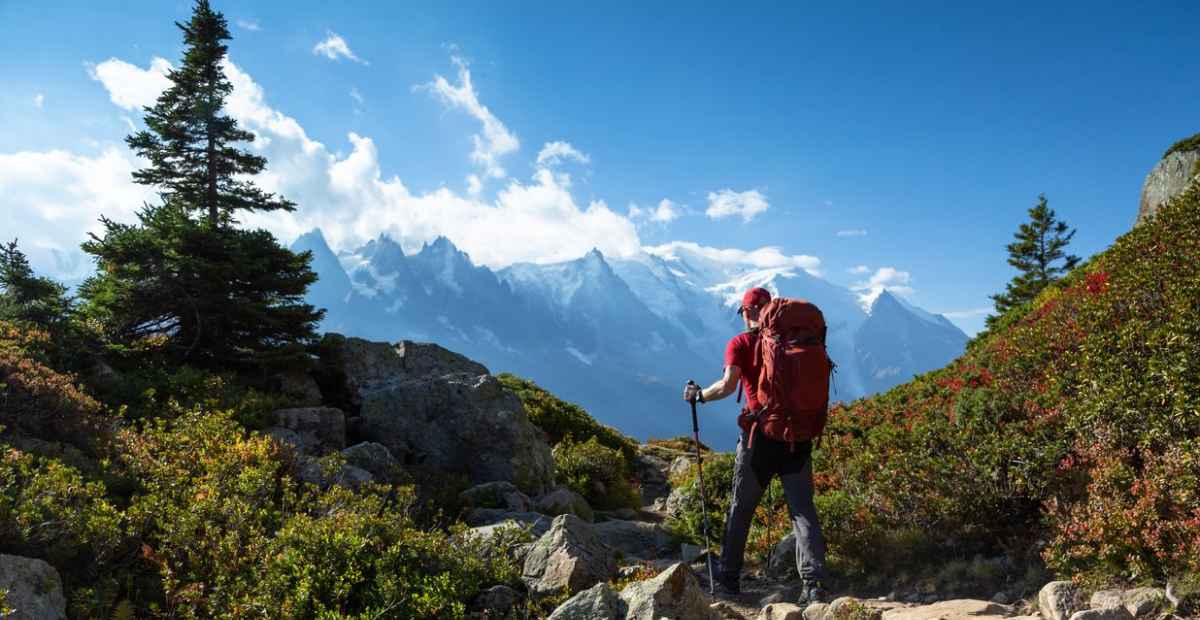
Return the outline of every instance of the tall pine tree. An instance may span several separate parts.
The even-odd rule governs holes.
[[[1074,268],[1079,262],[1079,257],[1065,253],[1064,249],[1076,233],[1066,223],[1057,219],[1054,210],[1049,208],[1044,195],[1039,195],[1037,204],[1028,210],[1030,221],[1022,224],[1014,235],[1015,241],[1007,245],[1009,256],[1008,263],[1021,272],[1007,284],[1006,291],[990,297],[995,301],[996,315],[987,319],[990,325],[1011,308],[1021,305],[1033,299],[1047,286],[1060,278]]]
[[[230,36],[224,16],[212,10],[207,0],[197,0],[189,23],[180,24],[186,48],[180,67],[169,72],[171,84],[145,112],[146,130],[127,137],[128,145],[151,164],[133,174],[135,182],[159,188],[161,204],[143,206],[136,225],[120,224],[102,217],[105,233],[83,244],[83,249],[95,257],[99,272],[80,288],[85,313],[104,322],[115,343],[154,342],[178,361],[204,366],[249,369],[304,359],[301,347],[315,339],[315,325],[324,313],[303,302],[303,295],[316,276],[309,267],[310,253],[296,254],[281,246],[268,231],[237,228],[237,213],[247,211],[294,210],[295,204],[260,189],[248,177],[264,170],[266,159],[240,149],[238,143],[251,141],[254,137],[223,112],[224,101],[233,89],[222,68]]]

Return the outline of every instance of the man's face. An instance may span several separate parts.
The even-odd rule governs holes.
[[[757,326],[761,306],[755,305],[748,306],[743,306],[741,315],[747,329],[751,329]]]

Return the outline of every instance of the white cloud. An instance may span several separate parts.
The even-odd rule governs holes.
[[[653,222],[664,223],[668,223],[680,217],[683,213],[682,209],[672,201],[664,198],[660,201],[656,207],[650,208],[642,208],[635,204],[631,204],[629,208],[629,218],[634,220],[641,219],[645,219]]]
[[[148,69],[143,69],[119,59],[111,58],[97,65],[89,67],[89,73],[92,78],[102,83],[108,92],[112,102],[122,109],[134,111],[140,111],[142,107],[154,105],[158,96],[172,84],[167,76],[172,64],[160,57],[154,57]]]
[[[265,190],[279,193],[299,204],[296,213],[246,214],[244,224],[267,228],[286,241],[314,227],[321,227],[334,248],[350,248],[387,232],[411,251],[442,234],[471,255],[475,262],[497,268],[519,261],[552,262],[577,258],[594,247],[613,257],[635,256],[641,249],[635,225],[597,200],[581,205],[570,195],[570,176],[541,169],[527,182],[512,180],[489,203],[442,188],[423,193],[411,192],[398,177],[383,178],[376,145],[370,137],[349,133],[350,153],[340,158],[323,144],[310,138],[298,121],[271,107],[261,86],[237,65],[227,61],[224,68],[234,90],[226,101],[227,113],[258,138],[248,147],[268,158],[268,168],[256,179]],[[115,101],[132,99],[131,81],[102,81]],[[473,91],[467,78],[462,95]],[[137,95],[152,100],[157,93]]]
[[[360,105],[364,104],[364,99],[363,97],[356,87],[352,87],[349,94],[351,98],[355,100]]]
[[[95,155],[82,155],[61,151],[0,153],[0,195],[4,196],[5,229],[3,242],[19,237],[21,247],[37,271],[72,280],[86,275],[91,269],[90,261],[85,260],[78,246],[91,233],[98,233],[103,230],[98,218],[103,214],[118,222],[132,222],[135,211],[155,196],[149,188],[133,184],[131,173],[142,165],[123,147],[109,146]]]
[[[767,210],[769,206],[765,195],[757,190],[750,190],[742,192],[735,192],[730,189],[725,189],[715,192],[710,192],[707,196],[709,204],[706,215],[714,220],[735,215],[741,216],[745,222],[749,222],[757,215]]]
[[[909,272],[897,270],[893,267],[881,267],[874,272],[869,279],[853,284],[850,288],[858,293],[860,303],[865,309],[869,308],[884,290],[906,296],[911,295],[915,292],[909,285],[911,281],[911,276]]]
[[[694,242],[675,241],[657,246],[650,246],[643,248],[648,253],[667,258],[675,258],[680,251],[699,255],[705,258],[722,264],[759,269],[798,268],[816,276],[820,276],[820,259],[809,255],[787,255],[779,247],[767,246],[751,251],[736,249],[725,249],[702,246]]]
[[[356,56],[349,47],[345,40],[339,35],[331,31],[327,31],[327,38],[315,45],[311,52],[315,55],[322,55],[331,60],[336,60],[343,58],[365,65],[369,65],[369,62]]]
[[[467,175],[468,193],[473,196],[478,196],[482,190],[482,181],[478,175],[474,174]]]
[[[848,229],[846,230],[841,230],[837,231],[836,235],[840,237],[851,237],[866,236],[868,233],[866,229]]]
[[[39,93],[33,99],[34,104],[38,109],[42,108],[44,104],[45,98],[43,94]]]
[[[857,275],[862,275],[870,272],[869,268],[865,265],[858,265],[854,267],[847,270],[849,273]]]
[[[256,32],[261,31],[261,27],[258,21],[256,20],[238,19],[235,24],[240,28],[247,31]]]
[[[564,160],[571,159],[583,164],[590,164],[590,157],[586,154],[581,152],[568,143],[563,141],[546,142],[537,157],[537,166],[553,166],[558,164]]]
[[[451,85],[442,75],[436,75],[432,82],[414,88],[431,91],[448,107],[462,109],[482,123],[482,134],[476,134],[472,136],[474,148],[471,154],[472,160],[483,167],[487,177],[502,179],[508,175],[499,162],[500,158],[519,149],[520,144],[518,138],[485,106],[481,103],[472,83],[470,70],[465,60],[453,55],[451,59],[458,69],[459,86]]]

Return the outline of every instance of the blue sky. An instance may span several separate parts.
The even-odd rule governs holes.
[[[351,245],[384,229],[415,244],[443,233],[485,264],[568,258],[596,245],[611,255],[675,241],[749,251],[768,246],[840,285],[896,287],[923,308],[946,313],[969,333],[980,327],[989,299],[1012,275],[1003,248],[1039,193],[1078,233],[1070,249],[1084,257],[1104,249],[1131,226],[1143,177],[1170,143],[1200,130],[1196,29],[1200,3],[1113,6],[1077,3],[856,3],[843,7],[740,3],[714,6],[631,3],[408,3],[216,2],[232,26],[230,58],[241,77],[244,123],[267,140],[274,175],[263,182],[301,204],[292,220],[262,222],[284,238],[320,224],[336,245]],[[172,21],[188,18],[190,2],[126,2],[119,11],[92,3],[0,2],[0,204],[38,266],[66,277],[81,268],[67,257],[100,213],[127,219],[146,193],[126,182],[133,159],[120,141],[140,120],[137,104],[154,97],[155,57],[177,63],[182,43]]]

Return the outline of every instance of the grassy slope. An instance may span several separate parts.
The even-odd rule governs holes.
[[[1014,309],[994,328],[976,338],[961,359],[881,395],[835,408],[817,466],[819,489],[836,555],[846,566],[897,568],[952,551],[965,554],[1002,552],[1025,560],[1040,556],[1054,572],[1112,580],[1144,581],[1200,571],[1200,354],[1200,188],[1195,187],[1162,209],[1154,220],[1126,234],[1026,307]]]

